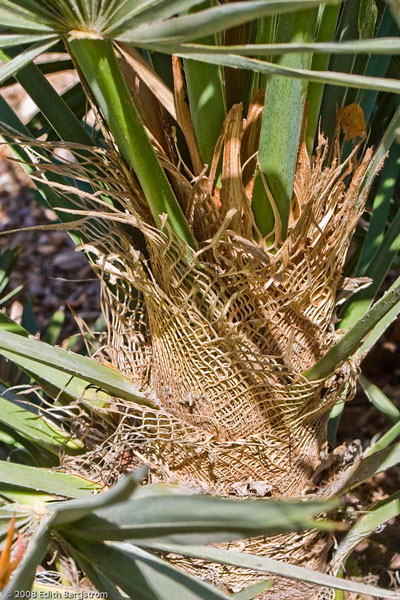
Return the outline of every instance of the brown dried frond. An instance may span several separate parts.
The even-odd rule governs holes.
[[[119,43],[117,45],[123,57],[132,69],[151,91],[155,97],[159,100],[160,104],[164,107],[174,120],[177,120],[177,114],[175,108],[174,97],[173,93],[170,89],[154,70],[149,62],[144,59],[140,54],[132,45],[124,43]]]
[[[243,167],[243,174],[242,172],[243,184],[248,198],[252,198],[252,190],[254,182],[254,178],[257,161],[257,155],[260,135],[265,93],[261,88],[255,94],[249,107],[248,114],[244,124],[244,128],[241,149],[241,160]]]
[[[351,104],[337,109],[336,116],[338,126],[344,131],[345,141],[355,140],[357,137],[364,139],[367,134],[365,119],[363,109],[359,104],[355,102]]]
[[[241,142],[243,133],[242,116],[242,104],[237,104],[232,107],[227,116],[224,123],[224,145],[222,173],[222,183],[220,200],[221,202],[221,216],[223,219],[228,212],[233,209],[236,211],[232,218],[230,226],[233,231],[242,235],[247,238],[251,238],[252,234],[253,219],[249,200],[245,193],[242,180],[242,173],[240,156],[241,154]]]
[[[162,108],[166,104],[170,110],[170,99],[169,90],[162,81],[142,58],[137,51],[127,45],[120,45],[119,65],[122,73],[132,95],[133,100],[140,115],[144,125],[161,147],[167,156],[172,160],[172,147],[166,126]]]
[[[135,99],[141,114],[144,118],[144,122],[153,134],[157,123],[153,123],[154,116],[158,117],[160,103],[181,128],[187,143],[191,158],[195,176],[202,172],[203,166],[188,105],[185,100],[183,76],[181,69],[180,60],[177,56],[172,56],[172,64],[175,90],[171,91],[146,60],[129,44],[120,43],[118,47],[121,54],[120,64],[126,79],[131,88],[135,93]],[[165,129],[164,122],[161,128],[158,123],[159,134],[154,136],[160,143],[169,138],[169,133]],[[145,88],[141,88],[137,79],[143,82]],[[145,93],[145,89],[151,91],[151,96]],[[166,145],[162,143],[164,150],[166,150]],[[133,77],[132,72],[136,74],[137,78]],[[163,136],[159,135],[162,128]]]
[[[16,551],[14,552],[14,556],[12,559],[12,548],[15,531],[15,516],[13,516],[10,521],[2,551],[0,555],[0,590],[6,586],[12,574],[19,564],[25,551],[25,547],[22,541],[22,536],[18,534]]]
[[[174,94],[176,110],[176,119],[180,126],[185,137],[186,143],[187,143],[193,166],[195,176],[199,176],[203,169],[203,164],[195,133],[194,126],[192,121],[188,104],[186,103],[182,70],[179,57],[172,55],[172,64],[174,83]]]

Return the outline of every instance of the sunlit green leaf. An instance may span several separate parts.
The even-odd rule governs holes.
[[[240,68],[247,69],[269,75],[275,74],[290,77],[298,77],[312,81],[338,85],[346,87],[356,87],[362,89],[374,89],[396,93],[400,93],[400,83],[394,79],[375,77],[369,77],[360,75],[326,71],[321,72],[304,69],[298,69],[281,66],[276,64],[249,58],[237,55],[227,55],[215,53],[204,54],[199,52],[188,52],[179,46],[174,49],[176,54],[185,58],[191,58],[234,68]]]
[[[162,495],[128,500],[119,504],[117,509],[113,506],[102,508],[73,525],[70,530],[74,535],[99,541],[108,540],[122,541],[128,539],[157,538],[180,543],[192,543],[199,540],[203,543],[211,543],[217,541],[225,541],[236,537],[251,536],[301,529],[305,527],[321,527],[325,529],[331,525],[323,521],[314,521],[313,517],[329,509],[334,505],[328,503],[298,502],[266,500],[231,500],[202,496],[170,496]]]
[[[69,436],[54,424],[40,416],[33,413],[22,406],[21,403],[19,405],[5,398],[0,396],[0,422],[12,427],[15,431],[48,450],[57,455],[63,450],[67,452],[78,452],[82,449],[82,445],[69,439]]]
[[[151,547],[157,549],[195,558],[199,558],[211,562],[216,562],[228,565],[260,571],[317,584],[318,585],[350,591],[357,593],[370,595],[380,598],[397,600],[398,596],[397,592],[383,589],[349,580],[345,580],[322,573],[272,559],[254,555],[208,547],[200,546],[183,546],[172,544],[151,544]]]
[[[400,462],[400,442],[378,452],[373,453],[356,461],[353,465],[343,472],[340,477],[329,485],[322,493],[328,497],[352,489],[379,473],[388,469]]]
[[[345,563],[346,559],[358,544],[364,539],[374,533],[374,531],[388,521],[396,517],[400,514],[400,492],[397,492],[368,509],[366,513],[362,515],[348,532],[344,536],[335,552],[332,563],[334,567]]]
[[[92,482],[82,478],[53,470],[34,467],[3,461],[0,461],[0,482],[6,484],[13,485],[38,491],[42,491],[61,496],[76,498],[86,497],[99,487]]]
[[[121,373],[92,359],[44,343],[34,339],[29,339],[23,336],[0,329],[0,353],[9,358],[31,373],[36,373],[53,385],[63,389],[68,386],[67,392],[83,397],[85,393],[85,389],[94,386],[118,397],[135,402],[152,405],[143,392],[139,391],[135,385]],[[58,372],[59,384],[54,377],[54,372]]]
[[[363,376],[361,376],[359,381],[370,402],[393,423],[395,423],[400,420],[400,412],[393,402],[387,397],[379,387],[375,385]]]
[[[243,589],[239,592],[233,593],[229,596],[234,600],[252,600],[258,597],[262,593],[268,591],[272,587],[274,583],[274,579],[268,579],[249,586]]]
[[[376,302],[365,316],[361,317],[357,323],[312,367],[304,374],[310,381],[321,379],[334,372],[337,367],[345,360],[353,355],[362,345],[364,339],[374,328],[380,324],[391,311],[400,311],[400,278],[398,278],[391,288],[387,291],[381,299]]]
[[[152,22],[135,29],[133,20],[132,24],[133,28],[129,30],[130,24],[125,22],[118,32],[109,32],[111,36],[115,35],[118,40],[131,42],[137,45],[147,44],[157,42],[183,42],[189,39],[197,39],[267,15],[290,12],[297,10],[315,7],[319,6],[319,0],[250,0],[238,2],[220,5],[197,12],[194,20],[191,15],[180,16],[166,21]],[[332,0],[328,3],[337,3],[338,0]]]
[[[48,50],[57,42],[57,38],[52,38],[50,41],[40,42],[30,48],[19,54],[12,60],[1,67],[0,68],[0,83],[2,83],[9,77],[27,65],[35,58]]]
[[[215,587],[183,571],[145,550],[125,543],[111,543],[103,544],[80,539],[78,544],[74,546],[74,540],[69,537],[68,542],[76,552],[77,550],[112,581],[132,598],[139,598],[145,600],[160,600],[160,589],[164,600],[215,600],[221,600],[229,598]]]

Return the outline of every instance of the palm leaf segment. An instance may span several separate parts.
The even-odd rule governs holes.
[[[126,0],[122,2],[114,0],[99,1],[93,0],[82,1],[76,0],[52,0],[48,2],[28,0],[1,0],[0,5],[0,13],[9,30],[20,35],[20,42],[24,35],[26,41],[48,38],[52,36],[64,37],[71,33],[83,37],[124,41],[129,41],[138,46],[157,43],[161,45],[172,42],[177,43],[207,35],[265,15],[273,14],[277,12],[290,12],[298,7],[305,8],[319,4],[316,0],[284,0],[280,2],[268,0],[252,0],[248,2],[238,2],[234,7],[227,5],[210,8],[198,12],[195,26],[192,18],[184,15],[170,19],[177,14],[201,4],[202,0],[187,0],[167,2],[163,0],[131,2]]]
[[[75,38],[99,39],[130,43],[134,46],[194,58],[201,61],[268,74],[277,74],[319,82],[328,82],[344,86],[353,85],[363,88],[400,92],[400,85],[396,80],[343,73],[291,68],[271,62],[250,58],[290,52],[349,53],[365,52],[391,54],[400,52],[399,38],[363,39],[344,44],[339,43],[265,44],[225,47],[213,45],[195,44],[191,42],[264,16],[286,13],[320,6],[319,0],[255,0],[227,3],[197,11],[195,20],[185,12],[201,4],[203,0],[141,0],[137,1],[97,0],[0,0],[0,39],[0,47],[8,47],[23,43],[32,44],[6,71],[0,70],[2,80],[44,51],[61,38],[68,40]],[[342,0],[330,0],[326,4],[340,4]]]

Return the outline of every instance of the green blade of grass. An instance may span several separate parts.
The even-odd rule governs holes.
[[[383,136],[365,175],[361,186],[360,187],[359,196],[361,197],[365,189],[369,186],[375,175],[377,169],[386,155],[390,150],[397,137],[397,132],[400,125],[400,101],[396,96],[397,109],[390,122]]]
[[[398,1],[399,0],[386,0],[386,1],[390,8],[392,12],[393,16],[399,27],[400,27],[400,7]]]
[[[0,6],[7,7],[12,12],[24,15],[29,18],[34,22],[46,24],[44,23],[53,21],[54,13],[54,4],[52,7],[52,1],[46,2],[46,4],[42,2],[38,2],[35,0],[18,0],[17,2],[14,0],[0,0]],[[65,2],[65,0],[60,0],[61,4]]]
[[[131,497],[146,474],[146,469],[142,468],[125,476],[115,485],[109,490],[100,494],[93,495],[89,498],[72,500],[67,502],[53,503],[50,509],[55,511],[54,517],[52,521],[53,525],[58,526],[69,524],[84,518],[90,515],[95,511],[110,506],[114,506],[127,500]]]
[[[104,405],[110,400],[110,396],[97,387],[92,385],[84,379],[77,377],[73,377],[68,373],[63,372],[46,364],[39,363],[37,360],[8,351],[0,350],[0,353],[23,371],[34,381],[51,397],[56,399],[62,404],[68,404],[74,400],[85,400],[96,405]]]
[[[117,587],[109,578],[105,576],[103,572],[94,565],[83,553],[78,551],[75,547],[67,543],[67,547],[71,557],[82,570],[93,584],[98,592],[106,594],[105,598],[108,600],[128,600],[128,596],[121,594]],[[72,596],[65,596],[70,598]]]
[[[201,539],[201,543],[213,543],[219,541],[227,541],[240,537],[272,534],[277,532],[298,530],[309,527],[329,529],[333,524],[313,519],[319,514],[331,510],[336,506],[338,502],[307,502],[270,500],[242,500],[224,499],[201,495],[189,496],[170,495],[150,496],[135,499],[135,496],[123,502],[95,510],[91,514],[68,526],[70,532],[76,537],[82,537],[88,540],[105,541],[109,540],[120,541],[132,539],[137,543],[144,538],[148,538],[175,543],[192,543]]]
[[[276,31],[277,15],[266,17],[257,20],[257,25],[256,38],[255,40],[257,47],[263,47],[268,48],[274,44]],[[250,90],[248,100],[248,105],[252,102],[254,95],[258,89],[266,89],[267,79],[265,75],[261,75],[257,72],[253,72],[251,75],[251,79]],[[272,56],[270,52],[265,56],[267,61],[271,61]],[[227,46],[218,48],[223,52],[226,52]],[[255,58],[262,58],[262,55],[254,53]],[[236,49],[231,52],[237,53]],[[246,46],[242,46],[242,48],[246,48]]]
[[[21,321],[21,326],[27,330],[30,335],[34,335],[38,333],[37,323],[32,303],[29,298],[24,301],[23,305],[23,309]]]
[[[131,544],[121,543],[112,543],[102,544],[81,539],[77,542],[72,536],[66,535],[68,546],[72,546],[79,560],[78,552],[123,591],[132,599],[159,600],[161,589],[163,600],[227,600],[228,596],[209,584],[181,570],[160,558],[146,551]]]
[[[360,39],[362,40],[374,38],[378,17],[378,8],[375,0],[360,0],[358,18],[358,31]],[[356,73],[364,74],[366,72],[371,56],[366,54],[356,55],[353,70]],[[348,90],[345,101],[347,105],[355,102],[359,102],[362,93],[355,89]],[[348,149],[344,148],[344,157],[347,157],[351,150],[351,144],[349,144]]]
[[[288,67],[274,63],[267,62],[232,54],[228,55],[210,52],[204,53],[197,51],[187,51],[186,46],[175,46],[173,49],[174,53],[184,58],[194,58],[197,60],[234,68],[238,68],[247,69],[268,75],[281,75],[286,77],[303,79],[346,87],[356,87],[362,89],[370,89],[391,92],[398,94],[400,93],[400,83],[395,79],[376,77],[370,77],[349,73],[326,71],[314,71],[310,69],[301,69]],[[159,46],[155,47],[161,52],[166,52],[165,47]]]
[[[391,59],[390,55],[371,55],[365,74],[366,76],[385,76]],[[377,34],[378,38],[384,38],[398,35],[399,31],[398,27],[392,16],[390,9],[386,8]],[[371,116],[375,107],[378,94],[378,91],[370,90],[364,92],[360,103],[363,110],[367,127],[370,122]]]
[[[26,44],[35,42],[44,41],[49,39],[49,33],[39,33],[34,34],[23,34],[19,33],[13,34],[0,34],[0,48],[14,47],[20,44]]]
[[[372,477],[396,465],[400,462],[400,442],[380,451],[364,457],[355,462],[350,468],[343,472],[343,475],[326,487],[322,492],[323,496],[329,497],[347,492],[357,487]]]
[[[230,598],[234,600],[252,600],[257,598],[260,594],[269,590],[273,587],[274,581],[273,579],[267,579],[244,588],[239,592],[230,594]]]
[[[83,90],[80,82],[77,82],[59,95],[69,107],[79,121],[84,117],[88,109],[88,102]],[[37,138],[44,133],[47,133],[47,141],[53,135],[55,135],[54,129],[49,126],[47,120],[39,109],[32,116],[26,125],[27,129],[33,133]]]
[[[5,425],[3,421],[0,425],[0,438],[3,452],[1,452],[0,459],[8,461],[12,460],[21,464],[34,467],[39,466],[49,468],[57,467],[59,464],[59,453],[58,453],[42,444],[38,444],[19,432],[11,426]],[[16,492],[16,488],[11,489],[8,485],[0,483],[0,494],[4,497],[9,497]]]
[[[239,54],[243,56],[263,56],[289,54],[308,53],[316,54],[315,59],[325,59],[325,53],[329,53],[341,55],[352,55],[360,53],[365,54],[373,54],[387,56],[396,55],[400,54],[400,41],[398,37],[386,37],[388,38],[377,39],[357,40],[345,42],[321,42],[287,43],[255,44],[215,46],[198,43],[188,43],[182,44],[178,47],[188,52],[205,53],[234,54]],[[332,10],[338,7],[326,7]],[[329,33],[323,33],[327,37]],[[330,24],[333,30],[333,25]]]
[[[40,70],[42,74],[46,75],[64,72],[70,70],[74,70],[74,65],[71,59],[62,57],[60,58],[51,59],[41,62],[37,65]]]
[[[1,135],[8,144],[12,152],[17,159],[21,161],[22,166],[29,176],[34,172],[30,157],[21,146],[13,141],[11,134],[19,133],[30,138],[32,133],[22,123],[3,97],[0,96],[0,122],[6,123],[13,130],[7,136],[7,131],[1,131]],[[40,193],[37,196],[40,202],[55,211],[61,222],[71,223],[70,230],[70,234],[75,243],[79,244],[84,241],[82,234],[73,231],[73,226],[71,222],[80,217],[65,211],[57,210],[59,208],[72,210],[76,210],[76,205],[71,199],[66,196],[56,192],[48,185],[42,181],[36,180],[35,184]],[[54,173],[49,173],[48,176],[49,181],[58,183],[68,187],[70,183],[63,177]]]
[[[129,91],[120,71],[111,43],[103,40],[75,39],[70,41],[70,48],[81,69],[96,100],[104,115],[121,153],[128,164],[132,166],[142,187],[153,216],[159,228],[163,225],[162,215],[166,214],[172,229],[189,247],[195,248],[196,244],[184,216],[181,208],[174,194],[167,178],[160,164],[131,98]]]
[[[24,288],[24,284],[20,284],[22,285],[18,286],[12,290],[0,299],[0,306],[4,305],[4,304],[10,300],[15,296],[19,294],[19,292],[23,290]]]
[[[0,496],[10,502],[14,502],[20,505],[30,506],[34,506],[39,503],[43,504],[55,501],[54,500],[54,495],[43,492],[31,490],[24,488],[0,483]]]
[[[151,23],[152,21],[164,19],[175,16],[179,13],[184,11],[188,11],[194,7],[204,2],[204,0],[159,0],[157,1],[152,1],[139,4],[134,3],[133,6],[129,3],[125,3],[123,6],[118,8],[111,17],[107,20],[106,31],[115,31],[120,27],[125,29],[131,27],[131,25],[137,26],[143,23]]]
[[[49,36],[55,33],[53,24],[46,23],[43,19],[39,12],[40,8],[39,5],[36,10],[30,11],[23,10],[24,6],[24,1],[20,0],[20,6],[10,4],[4,1],[0,2],[0,23],[7,24],[7,29],[20,30],[21,32],[21,38],[24,34],[28,35],[32,35],[32,32],[37,32],[41,34],[48,32]],[[17,43],[24,43],[20,41]]]
[[[16,247],[7,249],[0,255],[0,294],[4,291],[8,284],[9,284],[11,275],[17,263],[20,250]]]
[[[62,310],[57,310],[52,316],[51,321],[43,336],[43,340],[48,343],[52,345],[56,345],[59,339],[65,319],[65,312]]]
[[[380,144],[366,173],[360,189],[360,195],[362,195],[365,187],[369,186],[379,165],[391,147],[396,138],[396,133],[400,123],[400,106],[395,113],[381,140]],[[395,302],[391,308],[372,329],[367,335],[365,340],[357,350],[356,356],[360,359],[365,356],[370,349],[396,317],[400,310],[400,302]],[[386,252],[382,247],[377,249],[376,256],[379,257],[380,267],[391,260],[395,252],[398,241],[396,231],[398,223],[391,226],[390,236],[387,232],[385,247],[390,249],[390,256],[385,256]],[[365,306],[369,305],[368,298],[358,297],[357,293],[355,298],[350,300],[346,308],[347,316],[347,326],[350,326],[356,319],[357,315],[361,315]],[[337,428],[343,408],[343,403],[338,403],[333,409],[328,427],[331,433],[329,441],[333,441],[334,433]],[[383,219],[384,215],[378,213],[374,226],[377,224],[378,233],[384,226]],[[372,267],[371,274],[377,273],[377,280],[382,282],[382,274],[372,262]],[[369,293],[374,295],[377,289],[376,280],[373,284],[373,288]],[[346,325],[346,321],[342,320],[340,326]],[[368,272],[367,267],[364,272]]]
[[[374,345],[384,332],[391,324],[396,318],[400,311],[400,300],[396,303],[394,303],[393,307],[392,307],[366,337],[356,354],[357,360],[362,360],[369,351]],[[395,282],[390,289],[393,289],[397,283]]]
[[[21,325],[12,320],[4,311],[0,311],[0,330],[8,331],[25,337],[29,337],[30,332],[29,332]]]
[[[58,456],[62,449],[68,453],[72,453],[82,451],[83,445],[69,439],[69,436],[54,424],[40,416],[26,409],[21,403],[20,398],[18,404],[0,396],[0,421],[13,429],[17,433]]]
[[[366,453],[366,456],[369,456],[386,448],[400,436],[400,418],[399,421],[383,434],[375,443],[372,447],[370,447]]]

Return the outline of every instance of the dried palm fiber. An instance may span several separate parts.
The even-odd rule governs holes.
[[[223,151],[222,190],[217,198],[213,184],[213,165],[209,179],[203,174],[191,184],[168,159],[159,145],[154,141],[161,160],[182,191],[181,202],[198,241],[199,250],[189,258],[187,248],[173,236],[167,221],[162,232],[156,229],[139,186],[113,148],[91,150],[91,160],[57,165],[43,162],[43,156],[36,156],[36,177],[45,178],[50,170],[89,182],[94,192],[76,194],[76,189],[61,188],[77,203],[75,230],[83,239],[82,247],[102,281],[102,304],[108,327],[108,339],[101,353],[103,358],[128,375],[153,399],[154,409],[119,401],[105,408],[104,422],[92,435],[92,449],[86,459],[80,458],[69,466],[104,479],[115,474],[116,463],[123,472],[139,460],[150,465],[152,480],[196,485],[202,492],[227,496],[266,495],[285,498],[302,495],[312,487],[311,478],[320,462],[320,452],[326,440],[326,423],[332,405],[353,397],[357,366],[349,362],[324,381],[309,382],[303,374],[338,339],[332,324],[345,256],[368,190],[359,190],[373,153],[368,149],[358,164],[354,153],[342,164],[337,145],[329,162],[327,142],[321,135],[312,161],[300,152],[287,240],[281,241],[278,220],[273,247],[268,247],[264,239],[253,235],[254,226],[249,202],[241,177],[240,144],[243,133],[240,106],[230,111],[216,153],[214,167]],[[323,570],[330,542],[324,533],[307,532],[234,542],[229,547]],[[182,558],[174,561],[231,590],[239,589],[266,575]],[[277,578],[266,598],[317,598],[316,587]],[[132,241],[138,229],[145,238],[146,251],[135,249]],[[36,154],[29,141],[24,140],[30,152]],[[92,174],[93,163],[98,170],[95,181]],[[77,154],[81,147],[66,145]],[[114,209],[105,198],[114,200]]]

